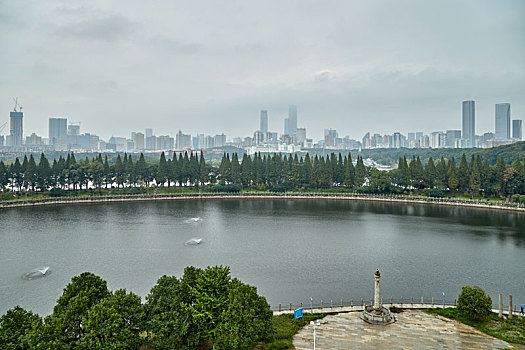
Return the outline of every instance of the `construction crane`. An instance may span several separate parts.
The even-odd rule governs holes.
[[[4,130],[8,123],[7,122],[5,123],[4,124],[0,126],[0,133]]]
[[[18,97],[14,97],[16,98],[14,98],[13,97],[14,103],[15,101],[14,112],[22,112],[22,108],[23,108],[18,102]],[[17,109],[18,107],[18,111]]]

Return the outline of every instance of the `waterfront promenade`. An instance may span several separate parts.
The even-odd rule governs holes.
[[[358,312],[352,312],[328,315],[321,320],[321,325],[316,328],[316,350],[337,349],[421,349],[470,349],[487,350],[509,348],[511,344],[483,333],[474,328],[438,315],[428,314],[419,310],[406,310],[395,314],[396,322],[385,326],[371,325],[360,319]],[[293,344],[297,350],[313,349],[313,326],[307,325],[300,330],[294,337]]]
[[[273,199],[320,199],[343,200],[356,200],[375,201],[399,203],[440,205],[464,207],[518,211],[525,212],[525,206],[514,203],[480,201],[476,200],[463,200],[447,198],[435,198],[419,196],[377,195],[351,194],[315,193],[283,193],[248,192],[244,193],[192,193],[170,194],[132,195],[89,196],[67,197],[36,199],[21,199],[10,201],[4,201],[0,202],[0,208],[61,204],[86,203],[98,203],[132,201],[170,200],[205,199],[235,199],[250,198]]]

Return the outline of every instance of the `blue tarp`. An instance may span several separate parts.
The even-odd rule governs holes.
[[[299,309],[294,310],[294,319],[302,318],[303,316],[303,308],[299,308]]]

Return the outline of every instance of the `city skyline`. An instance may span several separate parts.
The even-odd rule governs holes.
[[[255,130],[252,137],[244,135],[227,138],[224,132],[213,136],[198,132],[195,136],[179,131],[174,138],[163,130],[157,136],[151,128],[145,128],[145,134],[136,130],[130,133],[131,138],[113,135],[107,140],[89,132],[80,134],[80,123],[67,123],[67,118],[49,118],[48,138],[43,138],[33,132],[23,140],[23,113],[16,98],[14,111],[10,112],[10,135],[0,137],[0,147],[9,150],[17,150],[28,149],[45,151],[53,150],[120,151],[204,149],[231,145],[242,148],[250,154],[257,152],[278,152],[293,153],[305,148],[355,149],[370,148],[487,148],[522,141],[522,119],[511,119],[511,105],[507,103],[496,104],[494,116],[495,126],[494,131],[476,135],[475,124],[475,100],[462,101],[462,130],[450,129],[425,133],[421,131],[396,132],[381,135],[373,130],[373,136],[369,130],[360,141],[339,134],[335,128],[324,129],[324,139],[316,141],[307,137],[306,127],[298,127],[297,105],[289,105],[288,115],[284,120],[284,129],[282,134],[268,130],[268,110],[260,110],[259,129]]]
[[[146,127],[173,133],[181,129],[191,134],[224,132],[229,135],[246,135],[258,127],[257,115],[261,109],[268,110],[270,129],[279,131],[290,104],[298,105],[301,122],[313,139],[322,139],[324,127],[340,130],[358,139],[374,124],[380,133],[412,129],[428,132],[445,128],[462,129],[458,118],[458,100],[476,100],[477,132],[493,130],[493,104],[507,102],[513,105],[513,117],[522,119],[525,109],[525,37],[525,25],[521,19],[525,6],[522,1],[493,2],[489,1],[424,3],[406,0],[402,7],[395,1],[318,3],[306,1],[300,8],[291,4],[270,1],[263,4],[216,4],[212,2],[175,4],[160,1],[154,6],[145,6],[140,2],[71,1],[66,3],[52,0],[44,2],[6,2],[0,11],[0,40],[4,54],[0,58],[4,73],[0,85],[0,111],[9,111],[12,107],[11,97],[19,96],[25,111],[25,129],[46,136],[48,118],[59,116],[82,124],[82,128],[108,139],[114,129],[126,134]],[[265,26],[253,25],[265,17]],[[7,121],[7,116],[1,115],[0,125]]]

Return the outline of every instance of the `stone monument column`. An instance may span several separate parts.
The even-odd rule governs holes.
[[[376,271],[374,275],[375,279],[374,298],[374,303],[373,307],[375,310],[379,310],[381,308],[380,301],[380,273],[378,269],[376,269]]]

